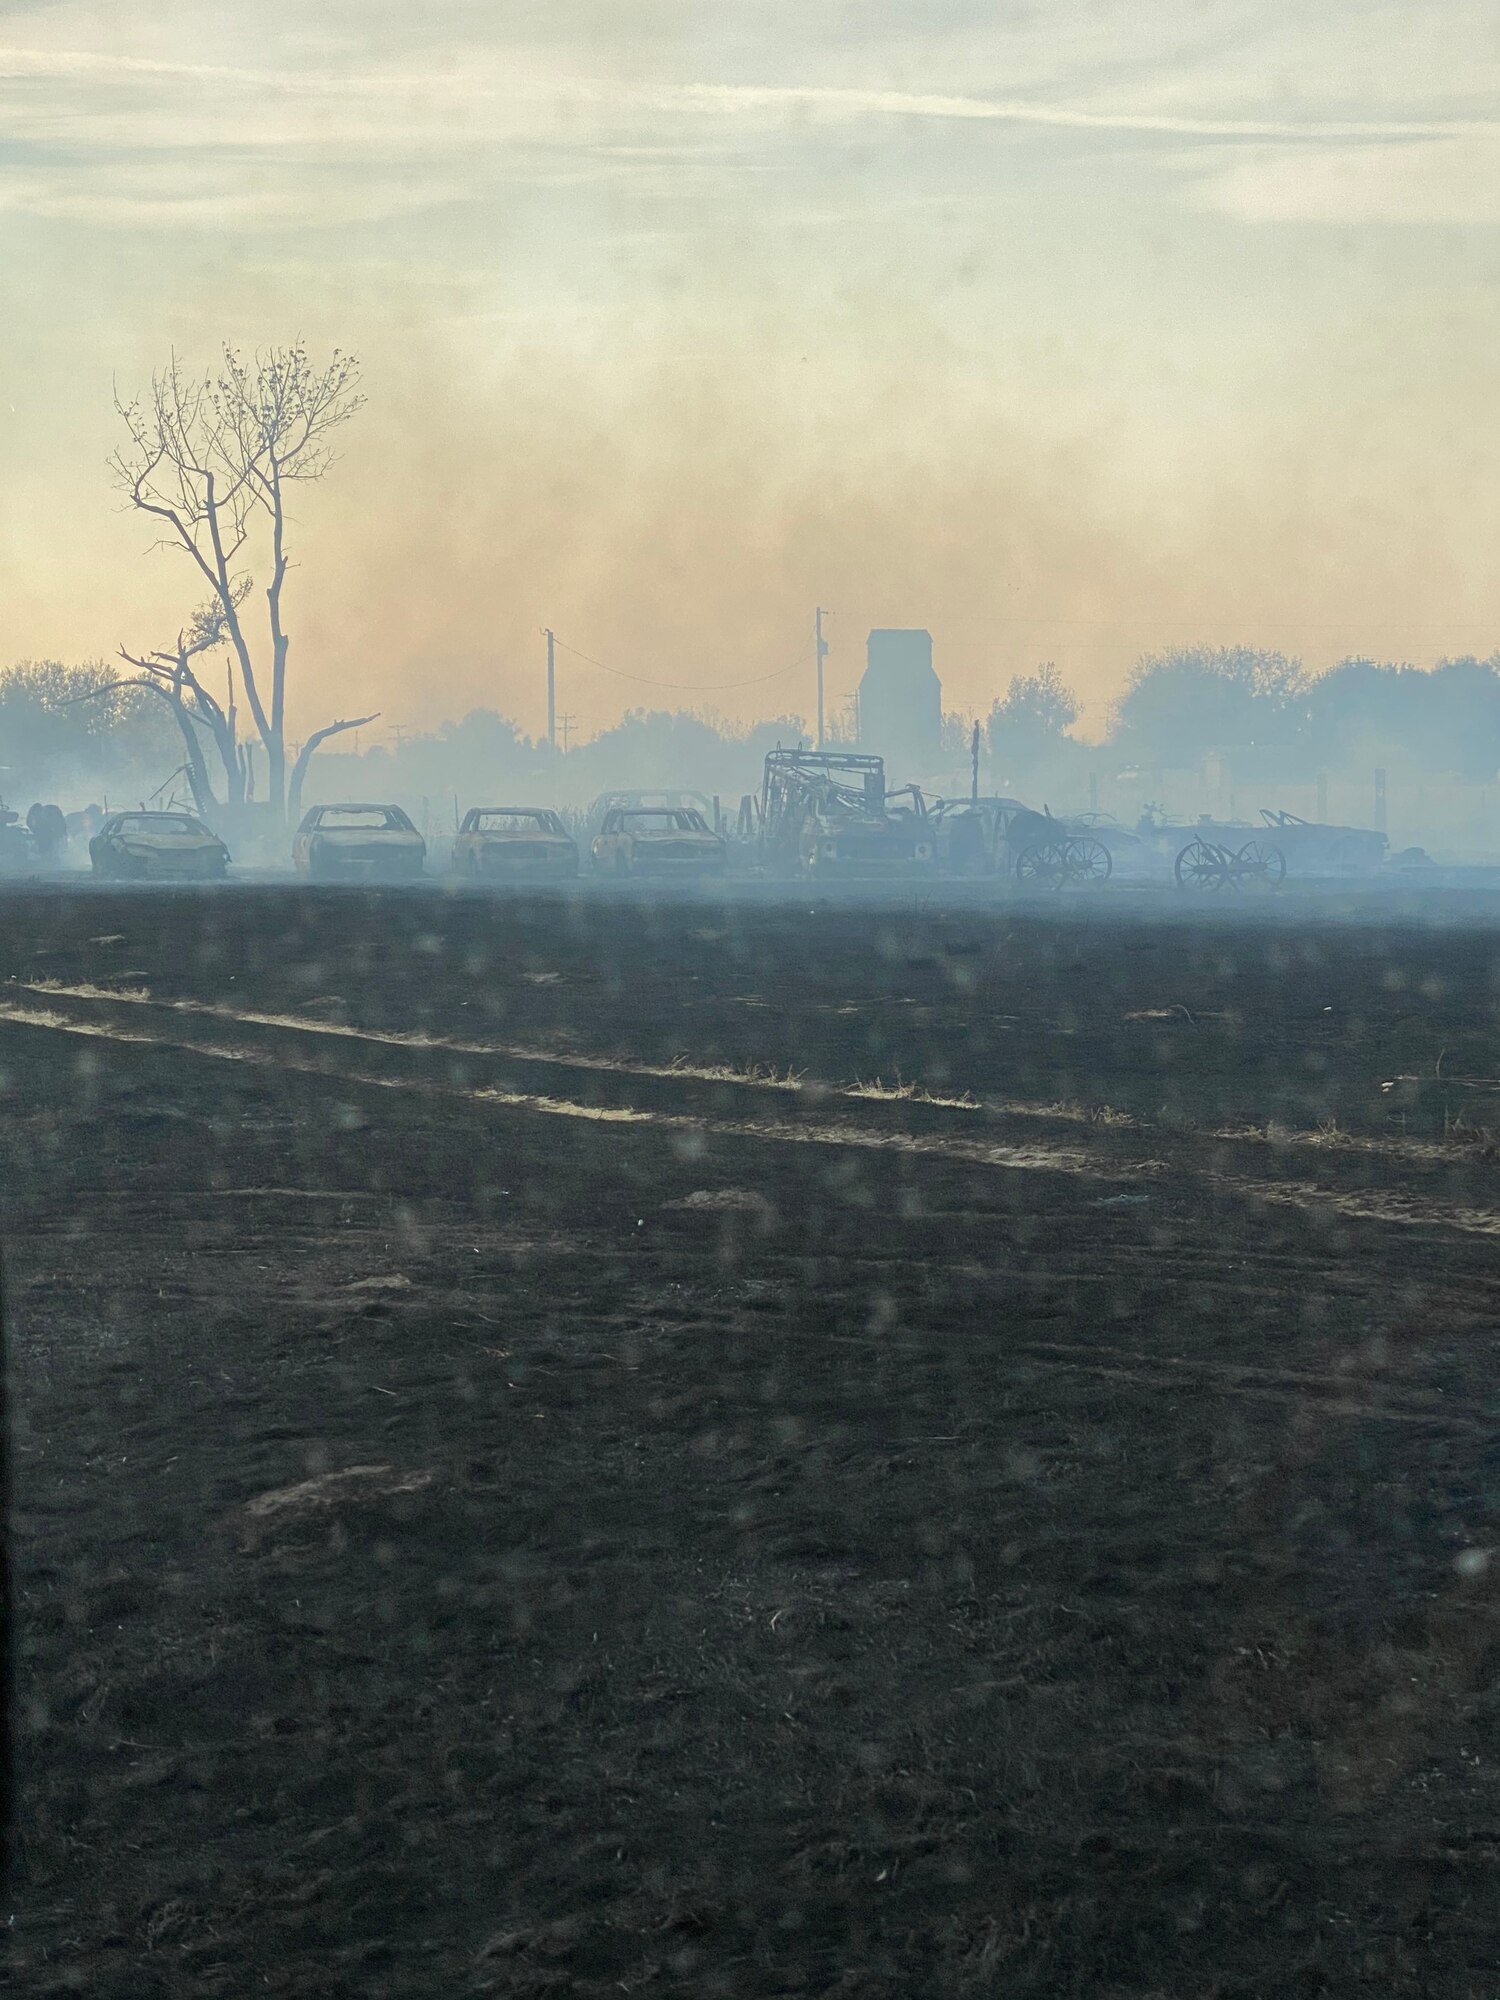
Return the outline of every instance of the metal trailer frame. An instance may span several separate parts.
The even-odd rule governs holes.
[[[891,877],[936,871],[936,842],[927,833],[927,807],[921,791],[913,785],[888,795],[883,757],[873,753],[777,748],[766,755],[759,805],[762,862],[778,872],[853,874]],[[908,811],[893,816],[887,804],[891,797],[911,800]],[[917,830],[904,853],[905,819]]]

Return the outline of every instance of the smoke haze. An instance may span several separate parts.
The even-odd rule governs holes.
[[[1500,413],[1492,366],[1500,308],[1487,257],[1493,131],[1476,16],[1455,3],[1418,63],[1399,10],[1344,6],[1312,24],[1292,8],[1063,8],[1003,21],[952,0],[915,42],[892,10],[720,10],[612,10],[572,5],[510,17],[450,1],[432,9],[320,9],[318,34],[280,3],[248,38],[238,9],[175,5],[133,25],[94,5],[8,9],[0,82],[18,139],[0,207],[0,249],[30,301],[0,329],[0,656],[89,657],[169,639],[196,598],[181,563],[156,555],[107,487],[111,380],[134,392],[171,348],[208,365],[220,340],[337,342],[362,354],[370,400],[326,486],[300,496],[291,616],[294,728],[369,707],[408,726],[484,703],[542,725],[541,626],[636,682],[562,655],[561,703],[588,735],[640,701],[713,704],[734,719],[812,707],[811,607],[832,609],[831,696],[852,690],[871,625],[928,625],[949,708],[984,708],[1012,674],[1055,658],[1097,732],[1136,655],[1176,644],[1249,642],[1326,665],[1351,652],[1422,661],[1496,644],[1500,505],[1481,447]]]

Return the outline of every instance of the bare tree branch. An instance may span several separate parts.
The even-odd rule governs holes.
[[[198,712],[181,699],[180,685],[174,672],[150,661],[130,654],[122,647],[119,656],[144,674],[156,678],[137,680],[123,680],[113,684],[113,688],[143,688],[150,693],[165,694],[182,708],[184,714],[197,726],[212,735],[214,731],[214,723],[210,716]]]
[[[377,713],[363,717],[337,720],[314,732],[303,744],[292,771],[288,793],[288,816],[294,824],[300,820],[305,777],[313,755],[321,744],[333,736],[366,726],[378,718]]]
[[[187,753],[187,768],[199,811],[210,817],[218,804],[199,740],[192,725],[206,729],[211,726],[193,713],[180,698],[180,693],[156,680],[148,679],[133,680],[123,679],[94,690],[63,705],[74,706],[126,689],[143,691],[154,695],[167,703],[177,719]]]
[[[192,660],[219,648],[227,642],[227,622],[223,604],[214,596],[196,609],[172,647],[157,648],[147,654],[133,653],[122,644],[118,654],[158,690],[165,689],[195,726],[212,734],[224,774],[226,802],[234,807],[245,802],[243,767],[238,755],[234,717],[224,709],[194,671]],[[242,603],[252,587],[252,580],[246,575],[232,581],[230,594],[233,604]]]

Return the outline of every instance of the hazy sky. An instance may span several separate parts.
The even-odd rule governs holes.
[[[1320,665],[1354,651],[1419,659],[1500,645],[1500,366],[1500,11],[1488,0],[1403,4],[952,0],[516,0],[0,1],[0,655],[86,656],[169,638],[196,595],[108,487],[112,383],[134,392],[171,348],[208,363],[220,339],[337,342],[363,356],[370,402],[327,485],[302,501],[292,618],[297,726],[361,702],[405,723],[487,702],[541,724],[540,625],[623,671],[704,689],[808,660],[812,604],[830,606],[834,689],[852,687],[869,625],[928,624],[950,706],[983,706],[1012,673],[1053,657],[1100,712],[1140,650],[1195,640],[1276,644]],[[588,733],[640,701],[690,704],[563,655],[562,704]],[[732,715],[810,708],[807,666],[777,681],[703,697]]]

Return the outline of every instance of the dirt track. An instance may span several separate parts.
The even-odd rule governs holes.
[[[18,1451],[28,1843],[10,1950],[25,1989],[106,1995],[704,1993],[1491,1996],[1500,1986],[1495,1710],[1500,1174],[1490,1141],[1499,937],[1368,928],[1338,934],[1052,916],[572,905],[268,890],[213,896],[14,895],[0,927],[0,1037]]]

